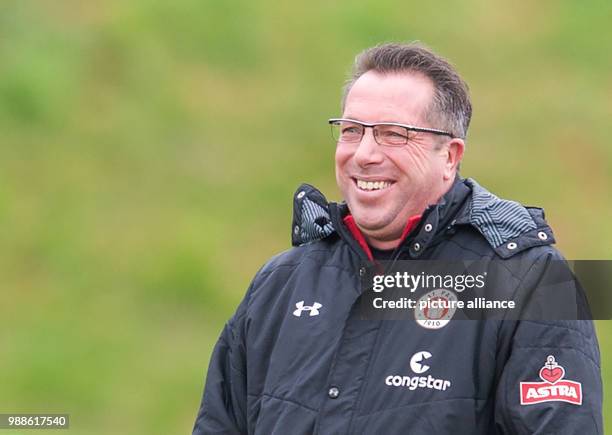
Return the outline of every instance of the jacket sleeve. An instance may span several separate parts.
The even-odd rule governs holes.
[[[517,320],[503,322],[500,333],[502,356],[498,353],[498,364],[503,364],[497,384],[495,407],[495,423],[498,434],[566,434],[595,435],[602,434],[602,387],[600,369],[600,355],[593,322],[584,315],[588,310],[580,285],[576,283],[573,301],[574,319],[564,313],[554,318],[560,310],[535,309],[528,315]],[[562,259],[559,253],[538,260],[526,275],[522,291],[535,292],[535,303],[542,306],[562,293],[568,294],[568,281],[550,280],[545,276],[551,271],[551,261]],[[533,313],[542,313],[539,320]]]
[[[246,297],[232,318],[227,322],[215,347],[209,364],[203,396],[193,431],[193,435],[231,435],[247,433],[246,424],[247,392],[246,381],[246,361],[243,332],[245,313]]]

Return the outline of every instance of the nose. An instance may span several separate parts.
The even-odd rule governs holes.
[[[363,168],[368,166],[382,163],[384,156],[384,152],[375,140],[372,128],[365,128],[364,134],[353,156],[356,164]]]

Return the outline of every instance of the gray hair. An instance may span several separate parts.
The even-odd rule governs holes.
[[[344,87],[342,101],[342,108],[343,112],[348,93],[359,77],[371,70],[382,73],[415,72],[423,74],[433,82],[434,94],[431,105],[427,110],[427,119],[434,127],[447,130],[455,137],[465,139],[471,118],[472,110],[468,87],[456,70],[449,62],[420,43],[399,44],[395,43],[385,43],[365,50],[356,56],[351,76]]]

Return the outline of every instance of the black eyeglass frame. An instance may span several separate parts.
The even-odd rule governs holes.
[[[352,119],[346,118],[331,118],[327,121],[331,125],[339,125],[338,122],[351,122],[360,125],[364,127],[364,134],[367,127],[373,128],[380,125],[385,126],[392,126],[403,127],[409,131],[429,133],[446,136],[452,138],[456,137],[454,135],[448,132],[442,130],[430,128],[422,127],[399,123],[391,122],[369,123]],[[389,146],[402,146],[406,144],[398,145],[381,144],[378,145]],[[363,133],[362,135],[359,141],[353,141],[356,142],[360,142],[363,138]],[[378,144],[378,139],[375,134],[375,138]]]

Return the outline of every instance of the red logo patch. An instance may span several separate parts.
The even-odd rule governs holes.
[[[539,375],[541,379],[550,383],[555,384],[559,380],[563,378],[565,373],[564,369],[560,366],[552,367],[547,367],[546,365],[540,369]],[[554,357],[553,360],[554,362]]]
[[[565,375],[565,369],[557,363],[554,356],[549,355],[546,362],[539,372],[539,376],[545,382],[520,382],[520,400],[521,405],[528,405],[546,402],[560,401],[578,405],[582,405],[582,396],[581,383],[569,380],[562,380]]]

